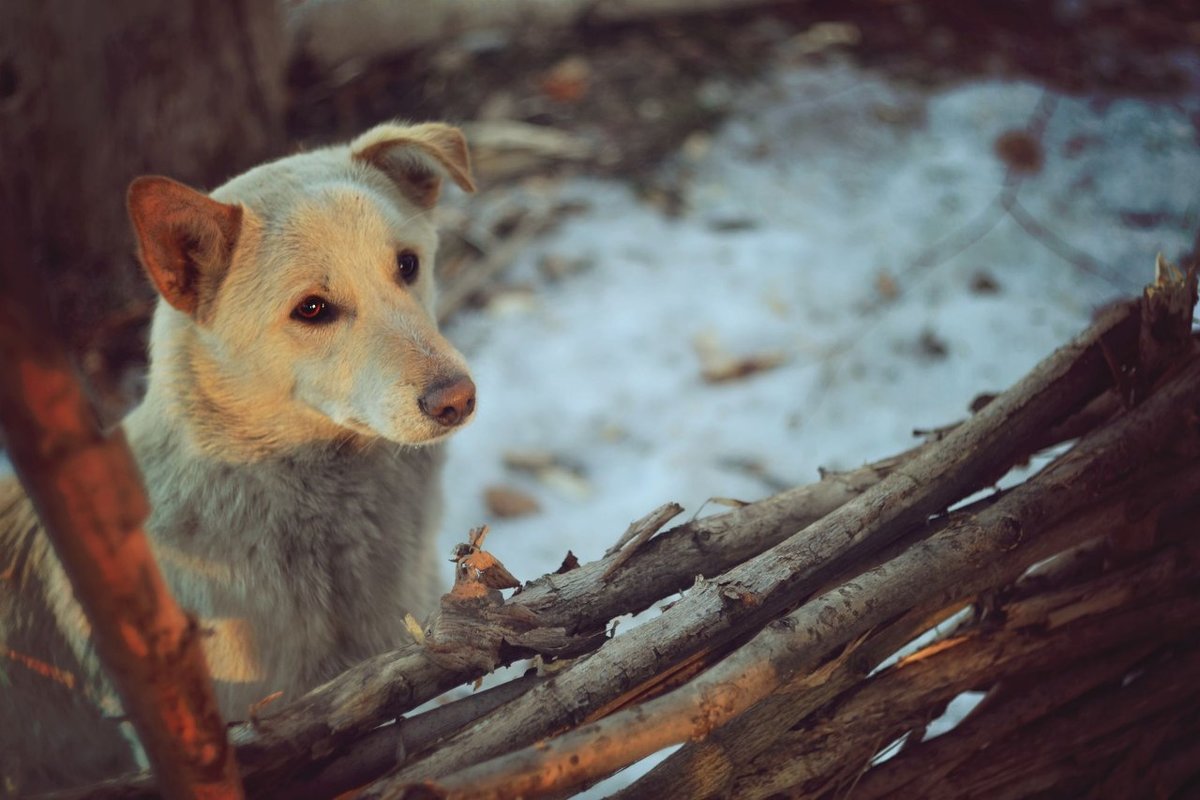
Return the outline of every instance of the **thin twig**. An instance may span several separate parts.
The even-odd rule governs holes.
[[[668,502],[631,524],[615,544],[606,551],[605,556],[607,557],[621,551],[601,575],[601,580],[606,582],[634,553],[669,521],[683,512],[683,507],[673,502]]]

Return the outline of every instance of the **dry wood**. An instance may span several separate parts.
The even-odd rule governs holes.
[[[317,800],[334,797],[370,782],[411,755],[419,754],[470,722],[483,716],[531,688],[545,677],[528,674],[523,676],[373,730],[331,760],[297,764],[296,771],[277,781],[267,782],[252,771],[246,783],[247,795],[262,800]],[[133,778],[122,778],[78,789],[67,790],[42,796],[41,800],[140,800],[159,796],[151,776],[144,774]]]
[[[1022,798],[1052,790],[1056,796],[1077,796],[1131,746],[1129,732],[1121,730],[1135,724],[1141,730],[1171,729],[1177,739],[1187,742],[1200,734],[1200,716],[1197,712],[1200,688],[1194,677],[1200,673],[1200,651],[1193,640],[1191,649],[1170,655],[1149,666],[1126,685],[1118,685],[1093,692],[1053,715],[1044,716],[993,742],[950,772],[925,795],[933,800],[956,797]],[[1021,714],[1024,698],[1014,697],[1004,704],[990,707],[978,720],[978,724],[1007,727],[1002,717]]]
[[[343,0],[328,2],[307,1],[292,8],[290,23],[294,57],[307,57],[326,70],[351,60],[370,59],[460,37],[473,31],[529,32],[531,24],[540,30],[554,31],[582,21],[609,22],[659,15],[692,13],[736,8],[763,4],[767,0],[427,0],[416,14],[407,5],[383,0]]]
[[[671,502],[664,504],[647,515],[633,522],[613,547],[606,551],[605,557],[620,553],[608,564],[600,579],[606,581],[644,544],[668,522],[684,510],[679,504]]]
[[[617,797],[662,796],[700,797],[727,793],[733,776],[754,759],[754,773],[770,772],[755,759],[773,759],[806,771],[811,766],[797,759],[794,739],[772,744],[788,727],[794,727],[817,706],[802,678],[730,723],[704,741],[691,744],[643,778],[643,783]],[[1163,591],[1179,570],[1178,555],[1173,549],[1132,570],[1050,591],[1044,572],[1034,594],[1030,582],[1022,582],[1023,591],[1014,593],[1004,609],[988,611],[1005,619],[1008,628],[1037,624],[1051,630],[1080,616],[1124,608],[1145,595]],[[1071,523],[1085,534],[1097,536],[1118,531],[1130,521],[1118,516],[1104,518],[1109,513],[1119,513],[1119,507],[1104,506]],[[1189,491],[1186,476],[1183,484],[1150,486],[1138,494],[1148,506],[1172,500],[1164,491]],[[760,774],[753,785],[773,786],[766,794],[788,787],[787,777],[778,787]],[[736,797],[759,795],[740,782],[733,791]],[[1058,572],[1058,586],[1080,573],[1078,569]],[[1082,563],[1100,566],[1100,554]],[[1086,543],[1089,554],[1103,538]],[[948,635],[967,634],[962,626]],[[1131,621],[1136,626],[1142,617],[1134,616]]]
[[[879,740],[890,741],[924,725],[926,712],[965,690],[980,688],[1017,673],[1052,669],[1065,678],[1063,685],[1043,685],[1045,677],[1019,690],[1025,697],[1049,697],[1053,702],[1024,704],[1026,716],[1012,718],[1022,725],[1082,692],[1092,674],[1096,682],[1123,674],[1125,668],[1163,642],[1195,634],[1200,625],[1200,600],[1189,596],[1180,583],[1188,574],[1179,548],[1170,548],[1143,564],[1077,585],[1076,604],[1080,616],[1092,610],[1086,596],[1118,594],[1122,583],[1158,589],[1157,596],[1116,614],[1093,616],[1053,630],[1032,624],[1037,617],[1026,606],[1045,609],[1038,596],[1004,607],[1005,626],[993,630],[979,625],[948,640],[933,644],[870,679],[817,717],[804,720],[751,762],[733,763],[738,775],[732,786],[732,796],[748,798],[767,797],[779,792],[818,795],[853,779],[878,749]],[[958,762],[938,750],[953,740],[943,737],[922,746],[924,755],[918,759],[907,753],[870,772],[855,787],[855,798],[888,797],[899,792],[921,798]],[[962,759],[970,754],[960,739],[969,735],[979,748],[1005,732],[993,726],[971,727],[971,720],[955,731]],[[1187,555],[1189,569],[1196,554],[1195,545]],[[1161,586],[1148,585],[1154,578],[1163,578]],[[1110,652],[1116,647],[1127,654],[1119,657]]]
[[[11,461],[33,503],[91,626],[92,642],[147,753],[164,796],[171,798],[241,798],[242,788],[209,677],[196,621],[178,607],[157,567],[143,525],[150,511],[137,465],[121,433],[102,434],[80,384],[48,321],[39,293],[31,252],[24,246],[28,232],[15,228],[22,216],[10,184],[5,181],[0,198],[0,306],[0,361],[6,373],[0,384],[0,414]]]
[[[732,776],[729,764],[746,763],[802,717],[806,707],[796,703],[791,692],[782,692],[724,730],[717,732],[706,741],[686,745],[644,777],[634,791],[656,796],[701,797],[708,793],[720,794]],[[1139,336],[1142,360],[1161,365],[1162,352],[1178,353],[1181,347],[1193,347],[1187,332],[1178,323],[1188,315],[1180,312],[1181,305],[1194,304],[1196,299],[1196,277],[1194,272],[1185,277],[1178,274],[1164,275],[1161,266],[1156,272],[1156,283],[1145,293]],[[1077,436],[1084,432],[1083,424],[1094,424],[1109,418],[1116,412],[1117,392],[1104,392],[1072,417],[1043,435]],[[1155,344],[1145,331],[1160,329],[1156,319],[1164,319],[1161,328],[1168,332]],[[1102,347],[1104,358],[1112,364],[1119,359],[1113,351]],[[1149,384],[1152,370],[1146,369],[1144,379]],[[995,404],[996,398],[991,398],[982,408]],[[939,436],[946,436],[948,431],[940,431]]]
[[[264,787],[264,791],[255,793],[256,797],[283,800],[323,800],[365,785],[408,757],[427,750],[452,733],[527,691],[545,678],[529,674],[436,708],[373,731],[337,759],[315,774],[303,773],[295,775],[288,783]]]
[[[883,746],[907,734],[909,738],[900,759],[924,746],[911,744],[920,740],[925,726],[953,696],[993,677],[993,669],[1009,667],[1009,662],[998,649],[969,645],[948,651],[946,656],[922,667],[919,674],[871,686],[873,690],[854,694],[834,716],[806,722],[805,729],[782,738],[738,777],[731,796],[752,800],[780,795],[809,798],[844,795],[853,787],[853,797],[859,797],[873,757]],[[1067,671],[1031,676],[1021,685],[1026,691],[1020,719],[1025,723],[1054,710],[1099,685],[1121,679],[1153,650],[1153,645],[1142,644],[1104,653],[1097,661],[1052,659]],[[945,736],[926,744],[945,744]],[[920,791],[911,797],[923,798],[929,795]],[[940,771],[941,763],[928,761]]]
[[[860,494],[919,452],[922,447],[846,472],[826,474],[820,482],[800,487],[730,512],[685,523],[651,540],[606,584],[600,579],[609,561],[592,562],[562,574],[542,577],[511,601],[537,612],[552,624],[569,626],[574,632],[602,629],[611,617],[642,610],[655,601],[685,587],[705,569],[722,570],[756,554]],[[273,710],[255,726],[244,722],[230,731],[249,791],[256,796],[261,787],[286,787],[332,760],[379,725],[437,695],[479,676],[479,671],[457,672],[439,663],[423,648],[415,644],[367,660],[297,701]],[[88,794],[93,797],[132,798],[156,796],[152,788],[136,776],[94,787]]]
[[[688,585],[705,569],[723,570],[781,540],[873,486],[920,451],[923,447],[843,473],[830,473],[816,484],[800,487],[731,512],[688,522],[648,541],[606,585],[600,578],[609,563],[601,559],[563,574],[542,577],[510,601],[538,613],[548,624],[564,626],[573,632],[602,629],[612,616],[639,611]],[[367,660],[300,699],[273,711],[256,726],[238,724],[231,732],[249,786],[270,785],[296,772],[333,759],[333,755],[387,720],[479,675],[478,671],[456,672],[436,662],[425,649],[415,644]]]
[[[1193,724],[1190,730],[1184,726],[1170,724],[1152,728],[1146,725],[1141,726],[1144,735],[1122,754],[1119,745],[1110,762],[1116,764],[1104,779],[1095,783],[1087,794],[1088,800],[1103,800],[1110,798],[1136,797],[1142,794],[1158,797],[1182,798],[1187,796],[1179,792],[1187,783],[1198,789],[1194,781],[1200,776],[1200,736],[1196,736],[1197,726]],[[1122,731],[1114,735],[1123,739],[1128,746],[1128,738]]]
[[[704,735],[777,687],[791,672],[813,667],[840,645],[907,607],[929,601],[967,574],[986,582],[997,577],[997,568],[1018,553],[1029,558],[1045,558],[1047,541],[1033,536],[1072,510],[1097,499],[1097,492],[1120,484],[1132,461],[1149,456],[1172,436],[1184,434],[1177,410],[1200,389],[1200,361],[1193,359],[1185,371],[1145,404],[1115,424],[1088,437],[1075,450],[982,513],[960,521],[892,563],[875,569],[770,627],[718,667],[677,692],[504,759],[463,770],[444,780],[468,797],[467,786],[479,796],[511,796],[553,790],[621,766],[665,746]],[[512,704],[504,716],[504,737],[543,735],[547,727],[570,723],[570,713],[587,706],[572,693],[574,668]],[[398,796],[407,781],[445,776],[505,749],[486,722],[453,738],[451,747],[377,785],[372,796]],[[710,586],[702,586],[662,616],[611,643],[588,660],[600,658],[615,644],[638,639],[638,634],[660,623],[698,595],[708,600],[734,581],[759,599],[789,580],[775,574],[776,585],[754,581],[776,560],[797,567],[786,548],[777,547],[764,558],[753,559]],[[840,536],[863,529],[863,518],[836,519],[879,500],[870,492],[814,526],[819,531],[834,520],[846,526],[830,528]],[[551,706],[557,714],[518,714],[513,710],[531,701]],[[659,651],[672,638],[652,635],[645,643]],[[1014,399],[1001,397],[988,408],[1001,410]],[[979,421],[978,417],[947,438],[947,443]],[[705,614],[701,603],[701,616],[721,617],[720,605]],[[605,674],[594,667],[587,672],[589,680]],[[724,609],[725,617],[738,616],[736,606]],[[595,693],[596,681],[585,688]]]
[[[1200,543],[1194,539],[1196,501],[1186,501],[1174,512],[1146,499],[1147,517],[1160,519],[1159,532],[1165,541],[1183,541],[1115,573],[1103,575],[1104,560],[1096,539],[1076,551],[1084,556],[1055,560],[1072,562],[1069,568],[1040,569],[1032,580],[1028,575],[1015,585],[1005,607],[989,615],[1003,619],[1006,629],[1021,628],[1020,636],[1054,637],[1043,642],[1058,647],[1060,660],[1072,661],[1124,641],[1167,641],[1194,629],[1197,600],[1186,587],[1196,579],[1196,556]],[[955,737],[921,745],[919,759],[907,753],[868,773],[866,780],[855,784],[855,797],[927,796],[946,772],[972,753],[967,736],[981,749],[1004,733],[993,719],[982,725],[973,717],[955,729]],[[837,782],[827,775],[820,783],[814,780],[827,753],[800,757],[811,750],[806,733],[815,724],[808,720],[748,765],[742,767],[733,791],[737,797],[769,796],[778,792],[812,794]],[[855,715],[846,710],[894,676],[894,671],[875,678],[848,700],[828,726],[839,733],[831,752],[844,752],[847,746],[861,748],[857,763],[864,763],[878,745],[877,724],[854,727],[866,714]],[[991,703],[1004,703],[1014,692],[1026,700],[1038,693],[1038,687],[1015,686],[998,671],[985,668],[977,675],[970,675],[971,659],[932,649],[925,650],[936,654],[918,670],[940,661],[948,672],[968,672],[956,689],[977,688],[1001,677],[999,696],[994,689],[975,715]],[[908,713],[916,716],[923,701],[901,686],[896,691],[879,693],[879,718],[894,720]],[[979,628],[953,631],[951,636],[963,635],[970,651],[972,639],[980,634]],[[1104,613],[1115,596],[1129,601],[1118,612]],[[1055,670],[1068,676],[1068,683],[1081,677],[1065,662]],[[1022,707],[1036,716],[1046,710],[1028,702]],[[1070,622],[1070,630],[1054,629],[1055,620]],[[1074,621],[1084,614],[1097,614],[1081,624]],[[1101,796],[1134,796],[1128,791]],[[1007,657],[1025,657],[1005,650]],[[1050,651],[1047,667],[1057,655]]]

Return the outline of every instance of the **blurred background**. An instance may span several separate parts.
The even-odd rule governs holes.
[[[0,15],[0,134],[8,224],[27,237],[31,263],[52,281],[55,314],[107,421],[114,422],[139,396],[152,294],[134,261],[122,200],[124,187],[139,172],[165,173],[208,189],[264,158],[345,139],[386,118],[451,121],[467,131],[481,192],[468,198],[450,189],[438,214],[443,233],[440,317],[471,363],[479,389],[478,419],[450,445],[445,547],[482,522],[494,528],[487,545],[523,580],[555,569],[570,549],[583,561],[598,558],[633,519],[672,499],[694,514],[721,510],[908,447],[914,431],[960,420],[980,394],[1002,390],[1081,328],[1104,303],[1135,293],[1152,278],[1155,256],[1189,263],[1200,225],[1200,21],[1191,2],[870,0],[771,4],[746,0],[447,1],[304,0],[283,5],[228,3],[6,4]]]

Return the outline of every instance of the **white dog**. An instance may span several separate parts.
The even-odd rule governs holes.
[[[345,145],[295,155],[253,169],[206,195],[162,177],[138,178],[129,189],[129,208],[144,265],[161,296],[151,332],[151,362],[146,399],[122,424],[140,466],[154,511],[146,524],[162,569],[179,602],[199,616],[222,711],[228,719],[244,719],[249,705],[278,690],[291,699],[357,661],[403,642],[404,614],[428,612],[439,593],[434,543],[440,512],[440,441],[464,423],[474,411],[475,391],[463,358],[437,331],[432,273],[438,240],[429,216],[446,174],[465,190],[473,190],[466,144],[459,130],[442,124],[386,124]],[[14,482],[0,488],[0,796],[98,778],[131,766],[130,749],[118,732],[120,708],[93,655],[86,621],[28,501]]]

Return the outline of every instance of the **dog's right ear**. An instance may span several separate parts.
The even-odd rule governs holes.
[[[145,176],[134,180],[129,188],[127,201],[129,213],[138,239],[140,260],[162,297],[173,307],[197,318],[204,317],[228,269],[241,228],[242,206],[221,203],[200,192],[165,177]]]

